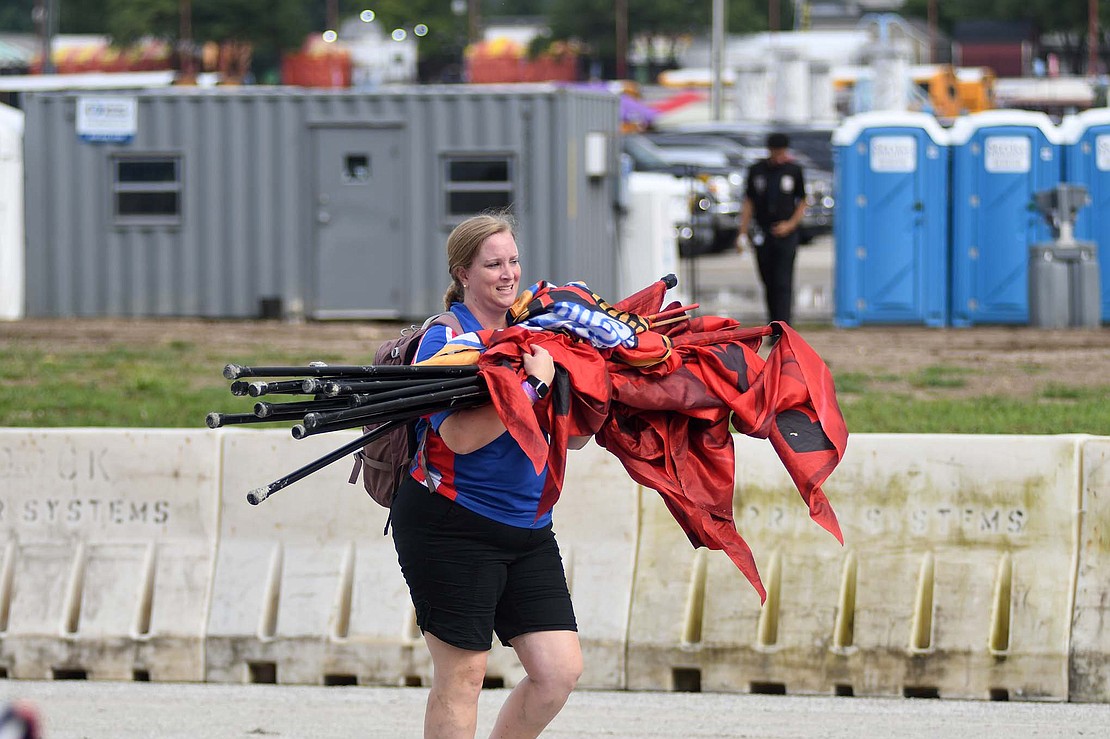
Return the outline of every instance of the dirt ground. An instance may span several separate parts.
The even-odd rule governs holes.
[[[884,390],[920,393],[941,392],[947,397],[1000,394],[1033,397],[1049,386],[1110,387],[1110,328],[1050,330],[1015,327],[979,327],[960,329],[930,329],[922,327],[870,327],[859,328],[801,327],[801,334],[827,362],[838,378],[855,373],[882,380]],[[83,345],[128,344],[148,345],[179,340],[206,346],[233,361],[249,362],[253,347],[287,347],[291,357],[311,356],[312,351],[352,357],[351,362],[363,362],[380,340],[396,335],[400,324],[385,322],[311,322],[95,319],[31,320],[0,322],[0,349],[9,341],[75,349]],[[920,378],[938,375],[958,379],[957,383],[923,383]]]

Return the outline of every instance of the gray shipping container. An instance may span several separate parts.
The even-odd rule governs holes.
[[[42,93],[25,95],[26,249],[26,316],[45,316],[415,318],[440,310],[448,280],[443,249],[448,233],[463,217],[490,207],[512,206],[526,282],[583,280],[604,297],[616,301],[617,266],[619,98],[611,93],[544,85],[404,87],[366,93],[278,88],[198,89],[178,88],[123,92]]]

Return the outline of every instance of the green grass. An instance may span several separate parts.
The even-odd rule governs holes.
[[[967,385],[965,376],[973,371],[965,367],[958,367],[942,365],[932,365],[922,369],[910,378],[910,384],[917,388],[943,388],[948,389],[961,388]]]
[[[1067,388],[1065,392],[1046,389],[1037,398],[1027,399],[999,396],[919,398],[907,393],[870,392],[854,395],[837,393],[847,426],[853,432],[886,433],[1036,434],[1088,433],[1098,435],[1110,435],[1110,386],[1089,388]]]
[[[221,371],[230,358],[184,341],[170,341],[164,344],[146,347],[109,345],[96,349],[46,351],[16,343],[0,347],[4,360],[0,365],[0,425],[26,427],[204,427],[208,412],[239,413],[250,412],[256,399],[232,396]],[[255,364],[300,364],[308,361],[292,360],[277,347],[273,351],[253,352],[250,359]],[[311,358],[327,362],[346,361],[338,356],[316,354]],[[290,426],[286,423],[252,424],[259,428]]]
[[[203,428],[207,412],[242,413],[251,412],[255,399],[231,396],[221,370],[226,362],[239,359],[188,341],[174,340],[155,345],[143,346],[109,344],[93,348],[48,350],[15,341],[0,345],[0,425],[24,427],[170,427]],[[856,433],[988,433],[1039,434],[1084,433],[1110,436],[1110,384],[1097,387],[1070,387],[1049,381],[1030,398],[994,396],[966,397],[965,385],[974,370],[937,364],[905,376],[890,373],[834,372],[838,396],[849,429]],[[303,364],[313,359],[346,363],[370,361],[370,357],[340,357],[325,353],[291,358],[278,343],[272,350],[251,350],[250,364]],[[251,425],[255,428],[289,428],[288,422]],[[1031,364],[1018,369],[1025,374],[1040,374],[1041,368]]]

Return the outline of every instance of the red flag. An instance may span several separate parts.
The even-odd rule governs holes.
[[[732,510],[734,487],[734,452],[727,424],[728,416],[739,433],[769,439],[809,508],[811,517],[843,542],[835,515],[820,487],[842,457],[848,436],[836,401],[830,372],[814,351],[788,325],[778,324],[782,334],[765,363],[754,351],[759,334],[770,333],[774,328],[742,329],[730,319],[712,318],[691,320],[688,326],[671,337],[682,367],[662,377],[643,375],[627,368],[614,375],[610,418],[597,440],[618,457],[635,480],[658,491],[694,545],[724,550],[764,599],[766,595],[752,553],[735,526]]]

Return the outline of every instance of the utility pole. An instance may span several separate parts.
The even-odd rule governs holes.
[[[326,9],[325,30],[330,30],[335,31],[338,35],[339,25],[338,0],[327,0]]]
[[[775,32],[779,31],[780,17],[779,3],[778,0],[769,0],[769,8],[768,12],[769,18],[769,29],[771,32]]]
[[[32,18],[39,28],[42,62],[40,70],[40,74],[52,74],[56,71],[52,57],[53,36],[55,35],[57,24],[57,0],[36,0],[32,13]]]
[[[937,0],[928,0],[927,9],[928,41],[929,46],[927,62],[931,64],[935,63],[937,55],[936,49],[937,45],[937,25],[938,21],[937,14]]]
[[[196,83],[196,71],[194,63],[193,44],[191,21],[191,0],[179,0],[179,29],[178,52],[180,78],[178,84],[191,85]]]
[[[1098,0],[1089,0],[1088,5],[1088,68],[1087,72],[1089,77],[1095,77],[1098,75],[1099,27],[1099,15]]]
[[[475,44],[481,41],[481,17],[480,4],[479,0],[468,0],[468,31],[469,43]]]
[[[722,100],[723,94],[722,85],[725,32],[725,0],[713,0],[712,4],[711,53],[711,120],[716,121],[722,120]]]

